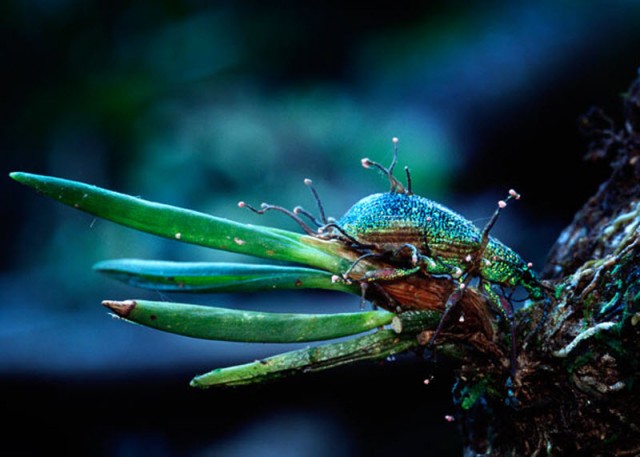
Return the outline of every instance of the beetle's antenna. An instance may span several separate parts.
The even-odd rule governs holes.
[[[394,149],[393,158],[389,168],[386,168],[380,164],[371,160],[367,158],[361,159],[361,163],[364,168],[369,168],[374,167],[378,169],[387,176],[390,182],[391,186],[390,192],[407,193],[405,188],[393,175],[393,169],[397,162],[398,144],[399,140],[395,136],[392,140],[394,144]]]
[[[313,186],[313,183],[311,179],[307,178],[304,179],[304,184],[310,189],[313,195],[320,213],[321,220],[324,224],[328,223],[322,203],[317,192]]]
[[[362,166],[367,169],[373,167],[377,168],[391,179],[393,185],[393,178],[389,174],[389,170],[380,164],[367,158],[362,158],[361,161]]]
[[[301,206],[297,206],[293,208],[293,213],[297,215],[303,215],[309,219],[311,223],[318,227],[322,227],[324,224],[320,221],[311,213],[302,207]]]
[[[404,168],[406,176],[407,182],[406,194],[411,195],[413,194],[412,189],[412,183],[410,171],[408,166],[405,166]]]
[[[263,214],[271,210],[275,210],[283,213],[287,215],[292,218],[295,222],[299,224],[302,229],[309,235],[316,237],[318,236],[318,233],[312,229],[296,214],[283,207],[264,203],[260,204],[262,209],[259,210],[248,204],[243,201],[238,202],[238,207],[243,208],[247,208],[257,214]]]
[[[489,233],[492,228],[495,224],[500,214],[501,210],[507,206],[507,202],[512,199],[519,200],[521,196],[514,189],[510,189],[509,194],[505,200],[501,200],[498,202],[498,206],[488,222],[483,229],[482,233],[481,242],[481,253],[488,243]]]
[[[392,137],[392,141],[394,145],[392,161],[388,169],[388,174],[391,176],[393,174],[393,170],[397,162],[398,149],[398,145],[399,139],[396,137]]]

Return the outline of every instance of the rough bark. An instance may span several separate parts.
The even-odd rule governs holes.
[[[617,129],[602,112],[594,110],[582,119],[582,125],[591,138],[587,159],[611,161],[612,175],[587,202],[560,236],[550,253],[545,270],[545,282],[553,298],[553,307],[546,321],[532,338],[526,338],[540,317],[540,307],[529,307],[518,313],[518,369],[514,379],[507,381],[499,363],[504,357],[467,357],[462,365],[454,392],[458,408],[458,420],[465,439],[465,455],[547,455],[640,456],[640,400],[638,388],[640,349],[640,79],[633,83],[625,97],[625,125]]]

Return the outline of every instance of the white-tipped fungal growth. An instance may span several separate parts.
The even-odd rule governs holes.
[[[367,158],[363,158],[362,160],[361,158],[361,165],[365,168],[367,169],[371,167],[372,165],[371,160]]]
[[[507,205],[507,204],[504,200],[500,200],[498,203],[499,208],[502,209],[506,207]]]

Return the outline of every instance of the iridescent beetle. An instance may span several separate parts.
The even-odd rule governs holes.
[[[308,179],[304,182],[311,189],[319,208],[320,220],[299,206],[290,211],[282,207],[263,203],[260,210],[240,201],[239,206],[246,207],[259,214],[273,209],[282,212],[293,218],[309,235],[325,239],[340,239],[362,255],[344,272],[342,281],[357,281],[366,288],[366,284],[397,279],[422,272],[428,275],[448,275],[458,282],[458,288],[447,300],[445,311],[431,340],[433,344],[453,306],[459,301],[468,283],[474,278],[478,278],[480,287],[508,321],[511,329],[512,348],[512,375],[515,371],[515,343],[514,312],[510,302],[493,289],[493,285],[508,287],[522,286],[533,300],[544,300],[544,311],[534,333],[546,318],[550,300],[533,270],[519,255],[489,234],[501,211],[510,199],[519,199],[520,195],[511,189],[506,200],[498,202],[498,207],[482,231],[470,221],[444,206],[426,198],[413,194],[409,169],[405,167],[407,182],[406,187],[393,176],[393,169],[397,161],[397,138],[393,138],[394,153],[391,165],[387,168],[368,159],[362,159],[363,167],[380,169],[388,178],[392,187],[389,192],[370,195],[357,202],[338,220],[327,218],[317,193]],[[352,278],[352,271],[361,260],[372,257],[380,258],[397,267],[368,271],[359,278]],[[307,217],[318,229],[312,229],[299,215]]]

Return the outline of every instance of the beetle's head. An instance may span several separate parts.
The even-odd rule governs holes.
[[[549,286],[542,284],[531,268],[531,264],[524,264],[520,267],[521,281],[521,285],[526,289],[530,299],[537,301],[543,301],[542,313],[538,322],[530,335],[534,334],[543,326],[552,303]]]
[[[527,291],[530,297],[535,300],[541,299],[545,295],[541,284],[536,274],[532,269],[531,263],[521,265],[518,269],[520,278],[519,282]]]

